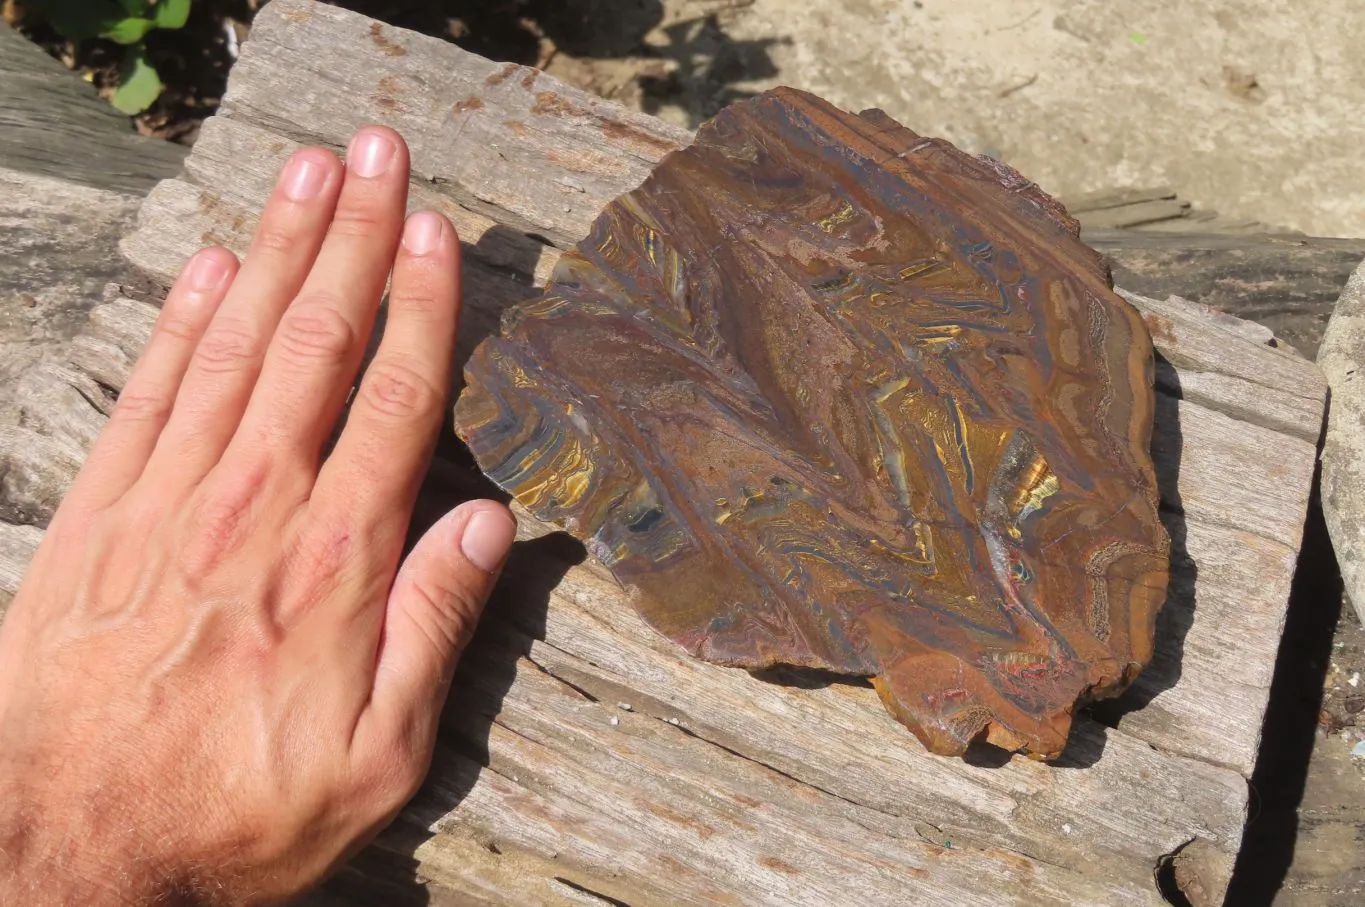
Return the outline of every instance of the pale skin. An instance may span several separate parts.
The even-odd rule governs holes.
[[[187,262],[106,428],[56,516],[0,630],[0,904],[268,904],[285,902],[317,883],[393,818],[427,772],[452,672],[511,546],[516,524],[505,506],[490,500],[465,503],[441,519],[402,557],[414,502],[446,411],[460,298],[458,237],[448,221],[431,211],[405,216],[409,152],[396,132],[368,126],[351,143],[345,165],[325,149],[302,149],[286,165],[243,262],[221,247],[203,250]],[[386,330],[334,448],[323,455],[358,373],[385,284],[392,275]]]

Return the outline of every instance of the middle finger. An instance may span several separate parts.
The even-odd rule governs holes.
[[[334,218],[310,275],[281,320],[266,354],[261,376],[228,454],[241,444],[256,452],[282,453],[306,475],[309,490],[316,473],[320,452],[336,421],[358,371],[397,247],[405,213],[409,166],[407,149],[398,133],[382,127],[367,127],[357,134],[348,152],[346,176]]]

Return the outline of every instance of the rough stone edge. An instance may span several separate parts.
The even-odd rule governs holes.
[[[1365,369],[1365,264],[1361,265],[1353,274],[1341,294],[1324,336],[1317,361],[1330,387],[1328,426],[1321,456],[1321,495],[1323,512],[1347,593],[1361,621],[1365,624]]]

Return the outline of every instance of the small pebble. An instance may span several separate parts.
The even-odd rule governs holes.
[[[614,716],[610,718],[610,724],[614,727],[619,726],[619,718]]]
[[[1063,823],[1062,828],[1063,832],[1069,835],[1072,831],[1071,826],[1067,823]]]
[[[679,720],[675,717],[667,719],[669,723],[675,726],[679,725]]]
[[[1347,682],[1353,688],[1358,686],[1360,680],[1360,676],[1359,672],[1353,672]]]
[[[616,706],[620,709],[628,712],[633,711],[633,707],[630,703],[622,702],[618,702]]]

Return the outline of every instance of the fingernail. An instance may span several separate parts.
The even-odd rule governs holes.
[[[356,174],[362,177],[369,178],[378,176],[387,170],[397,150],[392,140],[385,134],[377,131],[363,130],[353,139],[348,155],[348,167]]]
[[[229,268],[222,255],[201,250],[190,263],[188,277],[189,286],[192,291],[198,293],[206,293],[217,290],[222,284],[228,275]]]
[[[413,255],[425,255],[437,249],[441,242],[443,229],[443,217],[431,211],[418,211],[410,216],[406,223],[402,238],[403,247]]]
[[[515,521],[505,510],[488,508],[477,511],[466,523],[460,542],[461,551],[468,560],[486,573],[494,573],[500,568],[507,555],[515,536]]]
[[[326,170],[321,164],[306,157],[295,155],[287,164],[280,181],[282,191],[290,199],[296,201],[305,201],[318,195],[322,190],[326,182],[327,174]]]

